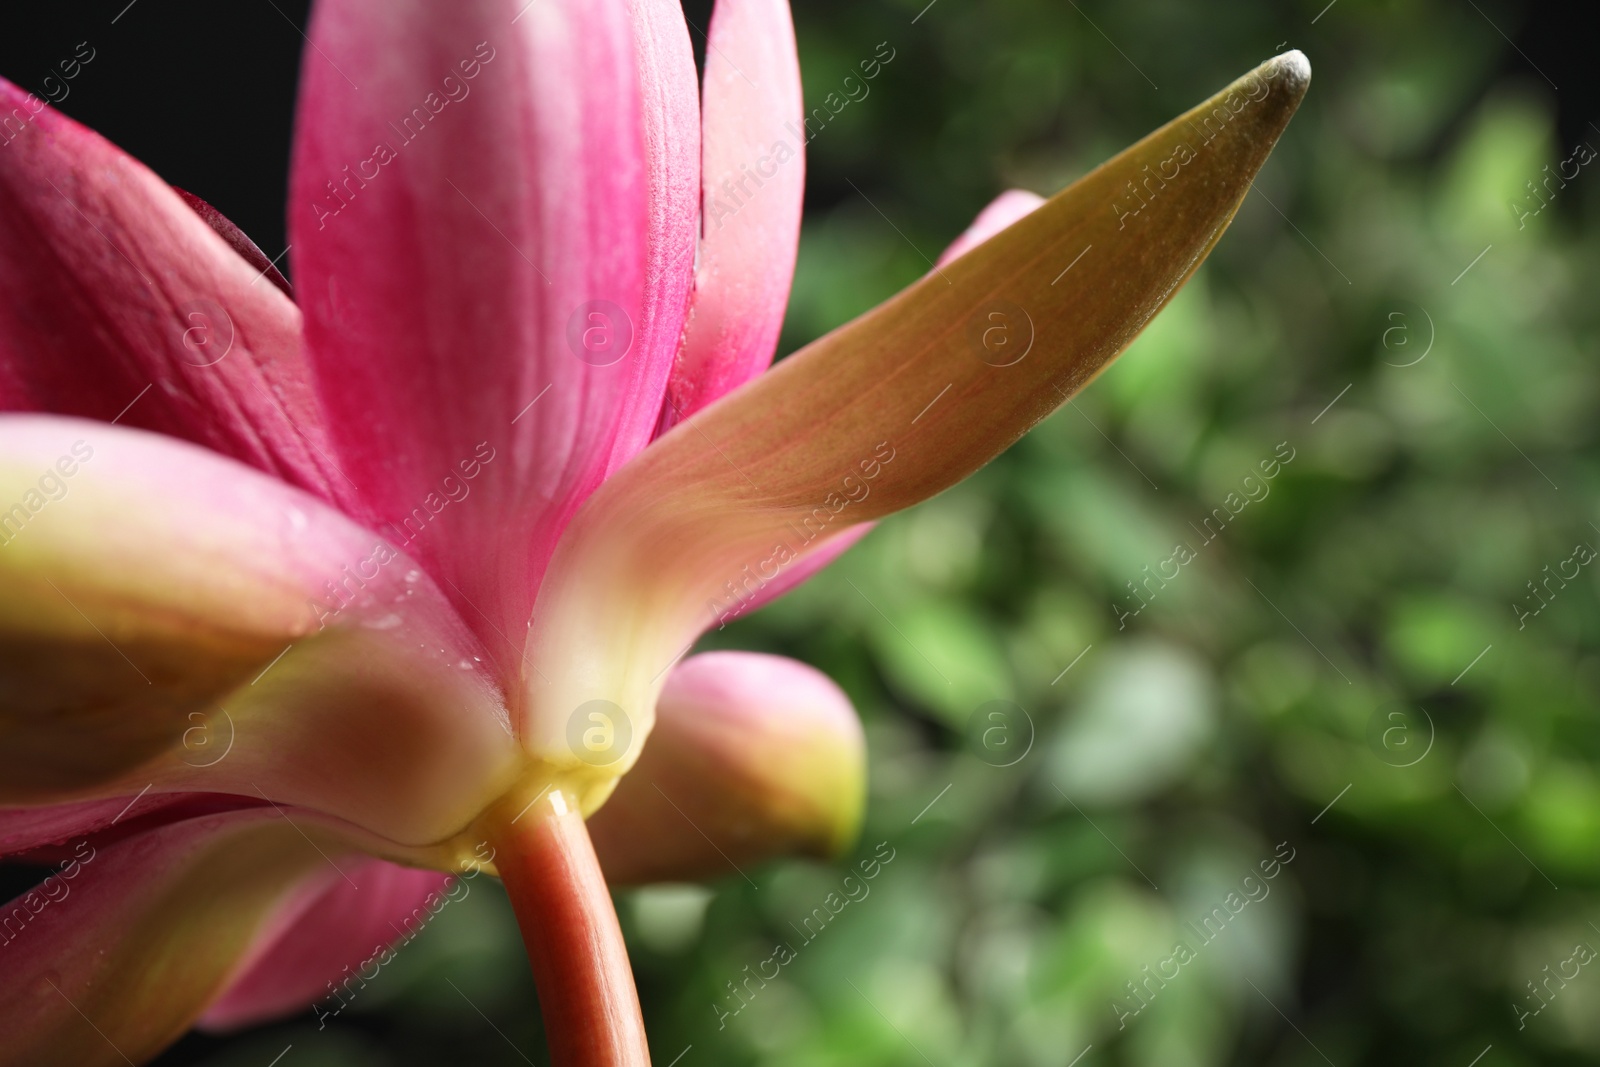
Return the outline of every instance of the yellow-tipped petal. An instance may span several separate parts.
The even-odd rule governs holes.
[[[661,438],[592,495],[568,528],[540,592],[525,660],[526,694],[519,720],[526,744],[550,762],[580,765],[565,739],[569,717],[587,701],[605,699],[625,711],[635,738],[647,733],[662,676],[695,636],[776,578],[799,554],[857,524],[912,505],[954,484],[987,462],[1091,380],[1126,346],[1196,268],[1221,235],[1308,87],[1310,65],[1298,51],[1276,57],[1112,159],[989,240],[943,266],[885,304],[823,338]]]
[[[864,798],[865,753],[862,729],[847,696],[829,679],[809,666],[778,656],[715,651],[689,659],[670,673],[658,703],[655,729],[637,764],[590,822],[590,832],[608,880],[614,884],[696,880],[735,875],[738,870],[784,854],[829,858],[847,849],[858,831]]]
[[[494,671],[439,589],[395,546],[306,494],[224,457],[170,438],[107,424],[46,416],[0,415],[0,805],[28,806],[163,792],[229,793],[321,810],[403,845],[428,845],[461,828],[512,780],[520,764]]]

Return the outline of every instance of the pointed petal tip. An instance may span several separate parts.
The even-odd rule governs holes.
[[[1264,72],[1269,68],[1276,68],[1285,78],[1285,86],[1295,93],[1298,99],[1303,97],[1311,79],[1312,72],[1308,57],[1298,49],[1291,49],[1272,58],[1261,65],[1258,70]]]
[[[1277,55],[1260,64],[1256,68],[1229,87],[1229,91],[1263,82],[1269,86],[1268,97],[1275,106],[1264,109],[1279,117],[1279,130],[1296,111],[1308,91],[1311,79],[1311,66],[1305,54],[1296,48]]]
[[[1172,132],[1196,119],[1202,122],[1198,131],[1208,143],[1217,133],[1204,125],[1202,116],[1222,117],[1218,109],[1225,108],[1232,117],[1248,111],[1248,120],[1242,123],[1221,123],[1235,128],[1222,131],[1237,149],[1254,143],[1270,151],[1305,97],[1311,81],[1311,66],[1304,53],[1296,49],[1278,54],[1259,64],[1208,99],[1154,133],[1152,137]],[[1258,168],[1264,156],[1253,164]]]

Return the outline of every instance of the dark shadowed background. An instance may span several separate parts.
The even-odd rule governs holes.
[[[816,105],[885,41],[895,58],[810,144],[806,226],[782,349],[789,352],[907,285],[993,195],[1012,185],[1049,193],[1280,49],[1303,48],[1316,70],[1309,97],[1215,255],[1125,357],[1077,401],[972,480],[883,526],[832,570],[786,600],[702,642],[786,652],[824,668],[851,693],[868,727],[873,783],[860,850],[837,866],[781,862],[712,884],[619,894],[658,1067],[877,1065],[1504,1065],[1600,1063],[1600,967],[1586,965],[1600,943],[1600,567],[1549,584],[1600,537],[1598,167],[1585,165],[1537,199],[1529,187],[1600,139],[1600,64],[1575,6],[1479,0],[1356,0],[1190,4],[1166,0],[808,0],[795,12],[809,105]],[[46,98],[225,212],[274,257],[284,248],[283,203],[304,2],[117,1],[8,7],[0,22],[0,74]],[[160,1062],[236,1067],[546,1062],[531,982],[509,909],[497,887],[478,881],[324,1030],[311,1014],[244,1034],[188,1037]],[[745,1004],[728,990],[882,842],[893,861],[795,960]],[[1195,557],[1143,601],[1129,590],[1182,542]],[[44,82],[83,41],[95,54],[70,82]]]

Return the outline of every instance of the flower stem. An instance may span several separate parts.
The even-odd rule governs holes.
[[[650,1062],[638,996],[617,916],[578,806],[559,789],[552,788],[511,820],[488,827],[498,869],[513,905],[533,970],[554,1067],[648,1067]]]

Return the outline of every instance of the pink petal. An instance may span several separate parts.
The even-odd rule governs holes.
[[[317,6],[304,71],[289,202],[295,274],[316,374],[344,470],[360,488],[365,517],[380,528],[399,531],[410,517],[427,531],[404,535],[491,649],[514,650],[521,644],[535,589],[564,522],[607,472],[642,446],[654,424],[681,324],[692,254],[692,140],[678,133],[695,123],[683,85],[692,64],[687,37],[650,3],[631,11],[623,0],[473,0],[442,9],[423,0],[330,0]],[[421,511],[431,499],[449,506],[437,522]],[[466,494],[462,475],[470,465],[484,473]],[[650,40],[635,44],[635,22],[653,29]]]
[[[74,836],[81,836],[109,825],[127,801],[117,798],[32,809],[0,809],[0,858],[41,846],[65,841]]]
[[[705,62],[703,216],[698,271],[684,345],[670,381],[661,424],[668,427],[760,373],[773,359],[794,270],[803,202],[805,133],[799,64],[788,0],[718,0],[711,21]]]
[[[302,356],[299,311],[224,241],[156,175],[106,141],[9,83],[0,79],[0,115],[8,116],[0,158],[0,411],[49,412],[118,422],[193,441],[329,498],[339,490]],[[17,115],[31,116],[18,133],[13,120]]]
[[[630,0],[640,75],[646,152],[652,183],[650,274],[662,296],[646,312],[662,320],[659,328],[679,331],[671,338],[661,337],[661,343],[677,352],[685,326],[695,274],[696,238],[700,228],[701,122],[697,77],[680,0]],[[652,426],[641,439],[637,436],[620,443],[614,454],[611,470],[645,446],[656,427]]]
[[[258,942],[274,938],[295,912],[296,898],[325,885],[350,858],[348,848],[315,825],[300,822],[308,837],[269,807],[184,821],[100,847],[84,839],[76,842],[66,868],[1,911],[0,1017],[6,1021],[0,1057],[2,1065],[117,1065],[146,1061],[179,1037],[238,972]]]
[[[937,266],[942,267],[961,255],[997,234],[1045,203],[1045,198],[1026,190],[1012,189],[1004,192],[984,208],[964,232],[955,239],[940,256]]]
[[[504,705],[501,676],[442,595],[409,558],[317,499],[214,453],[162,436],[94,422],[46,416],[0,415],[0,501],[18,502],[0,513],[0,590],[0,804],[37,805],[203,791],[304,806],[344,819],[379,837],[415,846],[440,840],[466,824],[514,775],[519,760]]]
[[[174,821],[267,804],[264,800],[203,793],[159,793],[152,792],[36,808],[0,808],[0,858],[22,855],[28,862],[62,863],[71,857],[67,847],[74,840],[91,836],[98,842],[120,838]]]
[[[341,865],[344,877],[321,878],[313,891],[301,893],[276,940],[261,939],[238,977],[198,1021],[202,1027],[214,1030],[234,1029],[319,1006],[319,1014],[341,1012],[342,1006],[357,997],[387,949],[398,951],[444,907],[471,892],[471,883],[464,879],[444,893],[452,878],[436,871],[402,867],[375,858]]]
[[[861,818],[865,783],[865,744],[860,724],[847,696],[828,678],[809,666],[779,656],[715,651],[694,657],[672,670],[658,701],[656,726],[633,771],[624,777],[608,802],[590,819],[590,832],[608,879],[618,884],[733,876],[738,868],[784,854],[833,857],[853,841]]]
[[[212,1029],[229,1029],[304,1010],[316,1002],[330,1000],[329,986],[350,979],[387,946],[411,940],[443,907],[468,895],[478,871],[472,870],[445,893],[450,877],[437,871],[401,866],[374,858],[356,858],[308,878],[279,909],[270,928],[260,932],[225,994],[208,1008],[200,1023]],[[102,853],[132,836],[169,833],[169,826],[226,812],[268,806],[266,801],[228,803],[228,798],[211,794],[149,795],[35,809],[0,809],[0,857],[21,855],[25,862],[58,867],[91,852]],[[29,922],[15,916],[0,941],[10,941]],[[296,812],[296,821],[308,818],[308,813]],[[0,908],[0,922],[12,908]],[[347,1000],[354,987],[340,991]],[[333,999],[324,1009],[339,1007]]]

